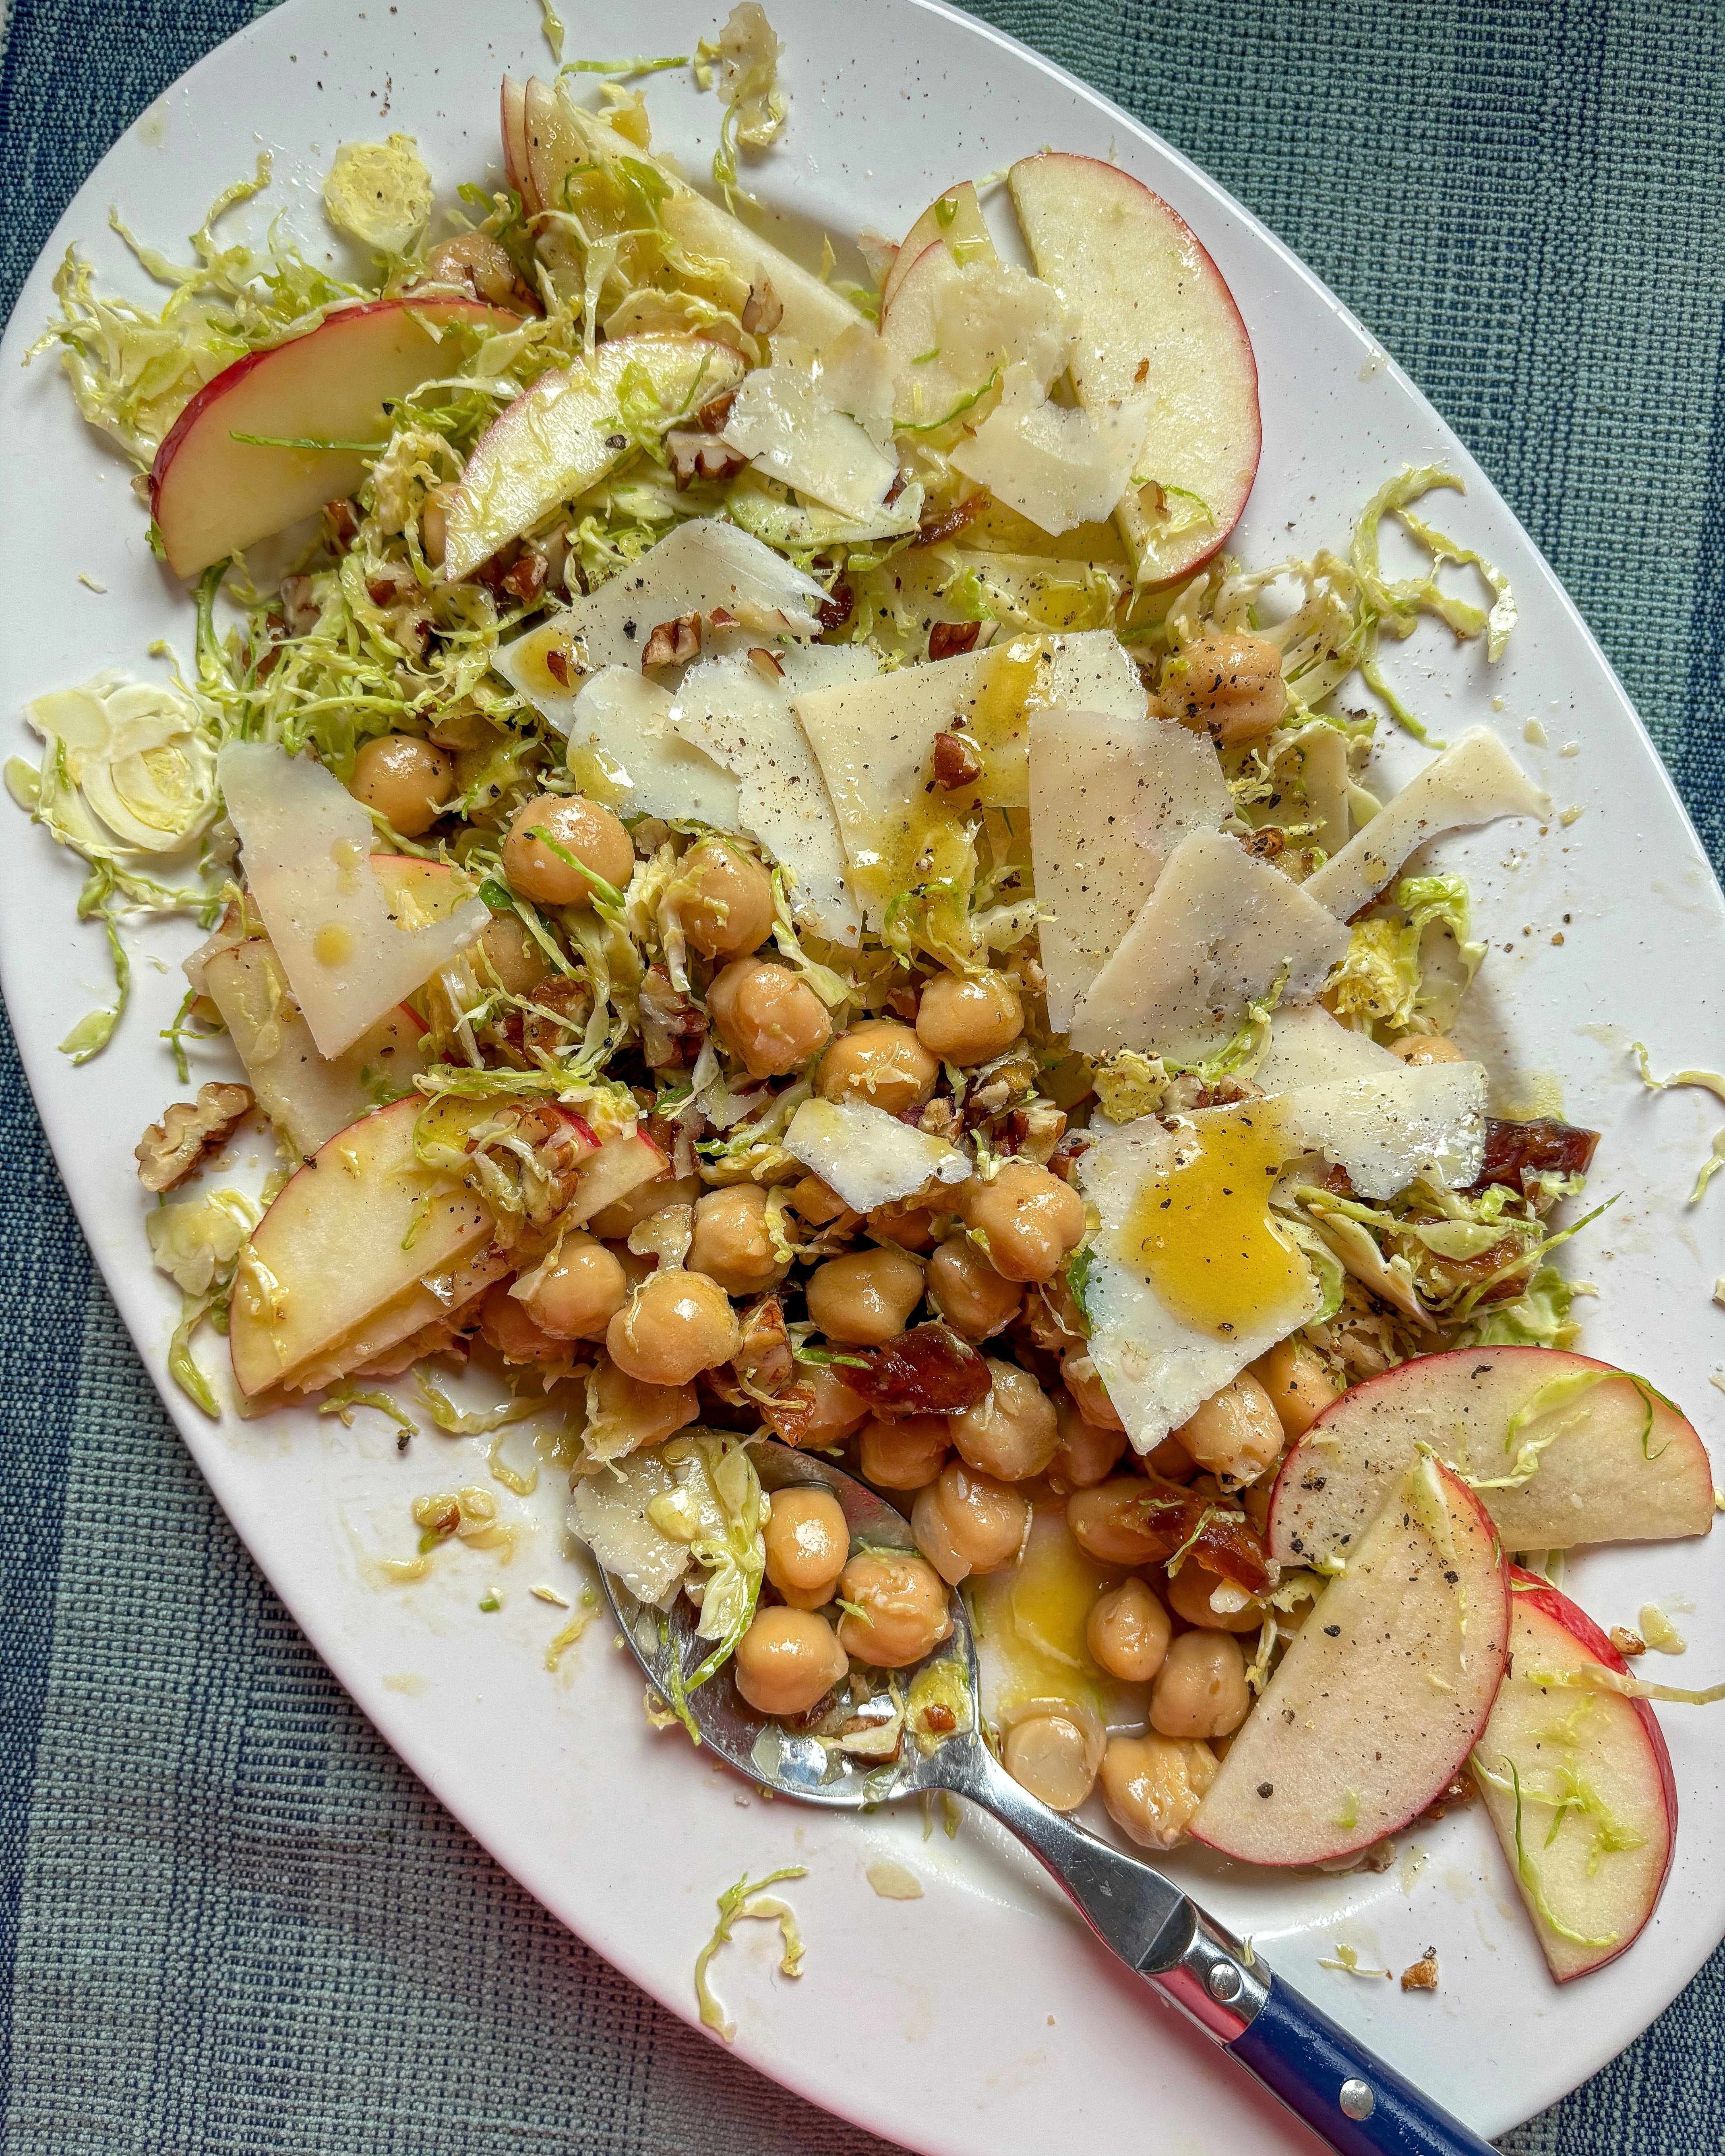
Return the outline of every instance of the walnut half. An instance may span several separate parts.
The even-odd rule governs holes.
[[[168,1106],[162,1120],[148,1127],[136,1149],[140,1181],[146,1190],[157,1194],[172,1188],[193,1172],[207,1155],[220,1147],[254,1104],[251,1088],[234,1083],[207,1083],[200,1087],[195,1102],[180,1101]]]

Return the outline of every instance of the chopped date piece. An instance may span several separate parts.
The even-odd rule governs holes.
[[[1477,1793],[1477,1787],[1471,1774],[1460,1774],[1454,1777],[1419,1816],[1420,1823],[1429,1825],[1440,1821],[1450,1812],[1472,1802]]]
[[[845,1383],[887,1417],[964,1411],[986,1398],[992,1382],[983,1355],[942,1324],[932,1322],[917,1326],[903,1335],[877,1346],[852,1349],[860,1367],[844,1368]]]
[[[1134,1476],[1129,1491],[1119,1481],[1101,1486],[1111,1496],[1110,1533],[1113,1546],[1123,1553],[1128,1541],[1134,1552],[1127,1562],[1135,1564],[1164,1563],[1183,1549],[1183,1563],[1193,1563],[1254,1594],[1263,1594],[1277,1576],[1256,1532],[1235,1507],[1216,1503],[1147,1469],[1141,1487]]]
[[[1521,1123],[1487,1116],[1482,1172],[1465,1194],[1480,1195],[1491,1185],[1503,1185],[1524,1195],[1530,1195],[1526,1178],[1536,1174],[1584,1175],[1589,1168],[1600,1133],[1555,1120],[1537,1120]]]
[[[939,544],[954,536],[973,521],[988,504],[990,496],[985,490],[969,497],[952,509],[920,522],[916,543],[919,547]]]
[[[975,743],[957,731],[946,731],[937,736],[932,752],[932,769],[935,783],[946,791],[973,786],[982,776],[982,758]],[[931,640],[931,658],[947,655],[936,650]]]
[[[840,577],[834,580],[825,603],[818,609],[816,617],[821,633],[832,633],[843,626],[851,617],[855,602],[853,587],[847,579]]]
[[[692,612],[654,626],[643,652],[641,662],[642,670],[687,662],[698,657],[702,646],[703,623],[700,612]]]
[[[402,596],[403,588],[391,575],[368,579],[366,588],[367,594],[372,603],[380,607],[387,607],[393,603]]]
[[[963,623],[936,623],[931,629],[928,650],[931,660],[939,660],[968,653],[975,648],[983,625],[978,621]]]
[[[749,459],[713,432],[680,429],[669,432],[664,439],[676,489],[680,491],[698,482],[721,482],[732,478],[744,469]]]

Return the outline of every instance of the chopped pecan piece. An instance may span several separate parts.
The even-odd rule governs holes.
[[[845,1368],[845,1383],[887,1418],[935,1413],[958,1413],[982,1401],[992,1386],[985,1358],[944,1325],[932,1322],[921,1325],[883,1344],[850,1350],[860,1367]]]
[[[784,308],[769,279],[764,279],[752,286],[740,319],[742,331],[752,335],[770,335],[780,326],[783,318]]]
[[[935,783],[944,790],[955,790],[974,785],[982,776],[982,757],[974,742],[959,732],[949,730],[937,735],[932,749],[932,772]]]
[[[359,528],[359,514],[356,505],[350,498],[341,497],[326,503],[323,511],[326,536],[332,551],[341,554],[350,548]]]
[[[1087,1132],[1081,1130],[1066,1133],[1054,1148],[1045,1164],[1062,1180],[1070,1183],[1073,1180],[1077,1162],[1094,1142]]]
[[[316,627],[321,610],[313,597],[312,581],[309,576],[294,575],[283,578],[280,590],[285,625],[290,637],[305,636]]]
[[[571,1035],[583,1033],[593,1006],[593,989],[588,981],[561,975],[545,981],[532,990],[529,998],[531,1007],[521,1015],[521,1045],[531,1060],[541,1051],[553,1055],[567,1047]]]
[[[783,678],[784,670],[783,664],[775,653],[764,646],[750,647],[747,655],[752,665],[768,682],[776,682]]]
[[[1403,1972],[1399,1980],[1403,1992],[1419,1990],[1435,1990],[1438,1988],[1439,1971],[1435,1948],[1428,1948],[1424,1956]]]
[[[1612,1645],[1622,1657],[1631,1659],[1643,1655],[1646,1650],[1645,1642],[1640,1634],[1626,1627],[1613,1626],[1609,1635]]]
[[[542,654],[547,670],[561,686],[566,689],[570,685],[570,664],[568,655],[552,646],[546,649]]]
[[[1245,851],[1254,857],[1266,860],[1276,859],[1285,851],[1287,836],[1281,828],[1271,824],[1255,830],[1240,841]]]
[[[938,1095],[926,1104],[916,1115],[916,1127],[927,1133],[955,1146],[963,1132],[963,1117],[957,1103],[950,1096]],[[909,1022],[915,1022],[913,1010],[909,1015]]]
[[[930,660],[939,660],[970,652],[976,645],[982,625],[978,621],[961,623],[936,623],[931,629],[928,649]]]
[[[1553,1119],[1517,1122],[1487,1116],[1482,1172],[1466,1194],[1478,1195],[1492,1184],[1502,1185],[1528,1196],[1527,1176],[1543,1173],[1585,1175],[1589,1168],[1600,1133]]]
[[[703,620],[700,612],[692,612],[655,626],[642,654],[642,670],[685,663],[698,657],[702,646]]]
[[[195,1101],[171,1104],[160,1122],[148,1127],[136,1149],[140,1183],[152,1194],[172,1188],[190,1174],[207,1155],[220,1147],[254,1104],[251,1088],[239,1084],[211,1082],[200,1086]]]
[[[696,427],[706,433],[715,434],[721,432],[726,425],[737,392],[733,389],[721,393],[699,408],[695,416]]]
[[[1065,1132],[1066,1113],[1048,1103],[1039,1103],[1029,1107],[1011,1110],[1006,1120],[1006,1134],[1009,1150],[1045,1166]]]
[[[843,626],[850,618],[855,607],[854,590],[848,580],[841,577],[834,580],[826,601],[818,610],[816,617],[821,633],[830,633]]]
[[[693,1065],[708,1034],[706,1016],[689,998],[675,988],[664,966],[655,964],[643,978],[638,997],[644,1058],[650,1070]]]
[[[680,491],[698,482],[721,482],[734,476],[746,467],[748,459],[714,433],[678,429],[667,434],[664,439],[675,486]]]
[[[526,604],[531,604],[540,597],[547,583],[547,562],[542,555],[530,550],[524,552],[504,573],[500,580],[501,585]]]
[[[920,547],[941,543],[954,536],[973,521],[987,505],[989,496],[985,490],[969,497],[951,510],[926,520],[919,524],[916,544]]]
[[[793,1384],[796,1368],[781,1301],[776,1294],[760,1297],[741,1315],[741,1344],[729,1367],[745,1394],[759,1400],[777,1399]]]
[[[1420,1824],[1435,1824],[1452,1811],[1472,1802],[1477,1794],[1477,1786],[1470,1773],[1464,1772],[1455,1775],[1419,1816]]]

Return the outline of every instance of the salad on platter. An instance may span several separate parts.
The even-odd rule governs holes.
[[[188,589],[187,662],[103,673],[28,706],[41,755],[7,765],[13,799],[88,866],[80,905],[112,947],[116,993],[63,1044],[79,1064],[100,1055],[126,1004],[128,915],[182,911],[203,927],[167,1045],[182,1082],[136,1147],[150,1250],[183,1296],[168,1369],[209,1416],[310,1400],[496,1439],[489,1481],[415,1497],[413,1578],[456,1541],[508,1549],[506,1426],[534,1418],[540,1458],[570,1478],[570,1532],[643,1604],[694,1604],[704,1656],[649,1712],[673,1728],[706,1683],[852,1754],[886,1761],[955,1727],[937,1654],[963,1593],[978,1640],[988,1739],[1026,1789],[1155,1851],[1192,1840],[1257,1866],[1382,1868],[1409,1824],[1477,1799],[1558,1980],[1609,1961],[1646,1925],[1671,1862],[1675,1784],[1650,1698],[1704,1699],[1631,1673],[1650,1638],[1602,1630],[1558,1584],[1568,1548],[1707,1533],[1717,1502],[1705,1446],[1653,1380],[1584,1356],[1557,1249],[1580,1229],[1594,1132],[1487,1113],[1491,1072],[1456,1044],[1481,963],[1466,882],[1424,850],[1446,833],[1513,818],[1532,845],[1557,819],[1489,724],[1470,726],[1389,793],[1372,757],[1386,731],[1425,736],[1387,656],[1425,619],[1499,655],[1517,620],[1507,579],[1430,519],[1446,470],[1389,471],[1333,552],[1253,565],[1228,552],[1261,449],[1253,341],[1218,269],[1173,209],[1118,167],[1050,149],[941,194],[898,243],[855,234],[866,282],[802,264],[768,239],[746,180],[786,117],[768,18],[748,0],[691,56],[569,66],[501,92],[503,185],[477,176],[444,208],[410,136],[342,146],[323,184],[326,216],[375,265],[350,281],[275,234],[261,251],[225,236],[268,166],[217,202],[183,265],[131,242],[168,296],[157,311],[103,290],[71,250],[48,334],[84,416],[134,463],[153,550]],[[835,1455],[906,1512],[918,1554],[856,1546],[825,1491],[761,1486],[761,1446]],[[655,150],[641,76],[691,65],[723,108],[710,192]],[[257,1194],[225,1180],[223,1151],[243,1126],[273,1132],[281,1163]]]

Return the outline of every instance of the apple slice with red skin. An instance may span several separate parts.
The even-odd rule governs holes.
[[[1270,1502],[1266,1541],[1280,1563],[1312,1564],[1347,1556],[1384,1496],[1425,1443],[1476,1487],[1507,1549],[1561,1548],[1592,1542],[1661,1539],[1709,1532],[1715,1516],[1712,1464],[1694,1426],[1642,1380],[1586,1356],[1538,1347],[1501,1346],[1448,1351],[1415,1358],[1351,1388],[1322,1413],[1281,1466]],[[1478,1486],[1517,1473],[1527,1460],[1522,1448],[1550,1433],[1532,1473],[1517,1488]],[[1543,1397],[1544,1411],[1517,1424]]]
[[[1307,1865],[1348,1856],[1404,1826],[1435,1799],[1465,1763],[1486,1724],[1505,1668],[1511,1620],[1508,1569],[1490,1519],[1473,1494],[1447,1468],[1423,1457],[1392,1491],[1343,1573],[1327,1587],[1276,1671],[1255,1709],[1236,1734],[1192,1825],[1195,1838],[1223,1853],[1265,1866]]]
[[[390,430],[384,407],[439,373],[452,372],[466,331],[516,325],[518,316],[471,300],[429,295],[372,302],[335,311],[305,336],[245,357],[221,372],[191,399],[159,447],[150,475],[151,508],[169,566],[177,576],[191,576],[354,491],[365,477],[366,463],[357,452],[269,447],[236,439],[238,434],[287,439],[382,442]]]
[[[880,315],[883,319],[903,278],[927,247],[940,240],[959,260],[999,259],[982,213],[974,185],[967,180],[949,188],[920,215],[911,228],[880,284]]]
[[[1144,583],[1189,575],[1219,549],[1245,507],[1262,449],[1257,372],[1250,336],[1224,278],[1189,227],[1166,202],[1117,167],[1082,156],[1047,151],[1014,165],[1008,180],[1034,269],[1081,317],[1081,339],[1070,370],[1081,403],[1094,412],[1133,399],[1147,401],[1147,431],[1134,474],[1165,490],[1162,508],[1147,487],[1127,492],[1116,516]]]
[[[362,1117],[331,1137],[286,1183],[256,1227],[239,1260],[231,1306],[229,1337],[235,1382],[247,1397],[294,1380],[306,1367],[323,1361],[370,1319],[430,1277],[450,1274],[489,1245],[495,1226],[490,1208],[458,1177],[423,1166],[414,1153],[414,1131],[424,1101],[416,1094]]]
[[[563,1216],[572,1225],[583,1225],[604,1209],[627,1196],[641,1185],[668,1173],[670,1163],[664,1153],[644,1132],[611,1138],[578,1167],[573,1197]]]
[[[1657,1904],[1671,1861],[1677,1815],[1676,1782],[1663,1734],[1647,1702],[1609,1691],[1539,1681],[1584,1671],[1590,1663],[1624,1674],[1628,1666],[1599,1626],[1570,1599],[1533,1574],[1512,1567],[1512,1664],[1472,1757],[1472,1769],[1553,1977],[1561,1984],[1601,1966],[1625,1951],[1644,1929]]]
[[[526,133],[526,95],[522,85],[506,76],[501,85],[500,105],[501,130],[506,177],[511,188],[521,197],[524,210],[529,215],[536,213],[543,207],[532,192]]]

